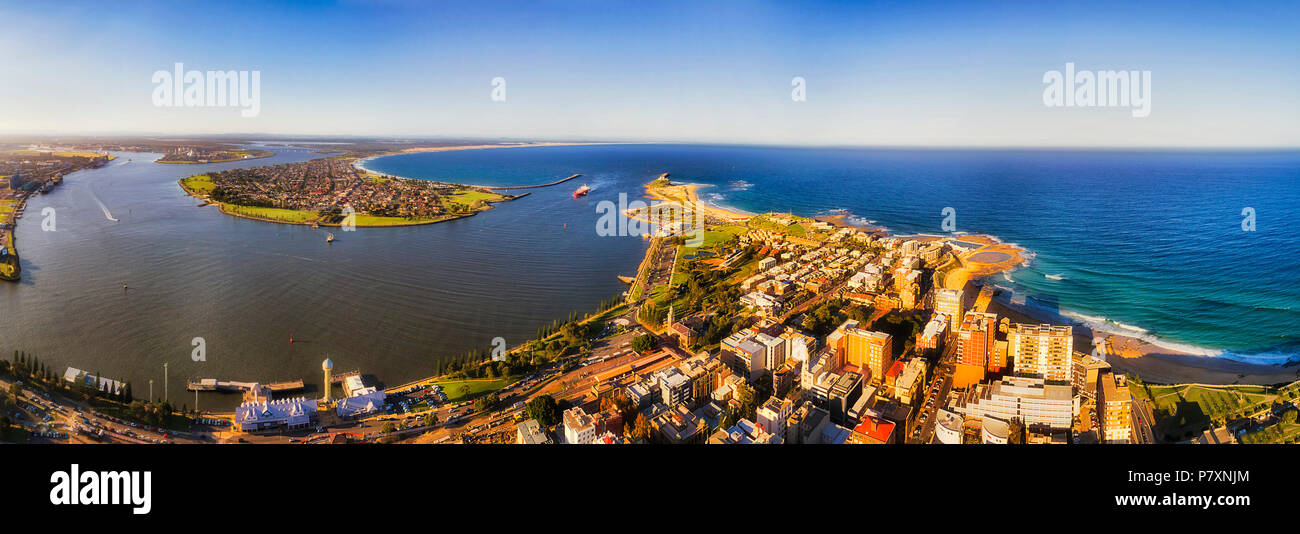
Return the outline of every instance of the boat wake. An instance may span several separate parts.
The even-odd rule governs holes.
[[[108,220],[114,222],[119,222],[118,218],[113,217],[109,210],[103,202],[92,192],[91,195],[92,197],[99,206]]]
[[[1044,275],[1046,279],[1055,280],[1059,281],[1064,279],[1064,276],[1060,274],[1046,274]]]

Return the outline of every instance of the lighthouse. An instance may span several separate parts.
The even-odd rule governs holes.
[[[331,385],[331,371],[333,367],[333,362],[328,358],[323,361],[321,366],[324,374],[324,400],[327,404],[331,397],[330,393]]]

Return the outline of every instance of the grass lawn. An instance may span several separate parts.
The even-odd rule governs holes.
[[[1189,433],[1197,433],[1210,427],[1213,421],[1247,410],[1248,414],[1265,408],[1278,397],[1272,388],[1261,386],[1213,386],[1181,385],[1163,386],[1147,385],[1139,387],[1133,384],[1130,388],[1135,397],[1150,399],[1155,405],[1157,438],[1162,438],[1167,435],[1175,439],[1182,439]]]
[[[357,214],[355,221],[357,227],[369,227],[392,226],[415,224],[438,221],[446,218],[444,217],[422,217],[414,218],[383,216]]]
[[[467,206],[471,206],[478,201],[493,202],[505,199],[504,195],[495,193],[470,189],[464,189],[456,192],[443,198],[444,205],[450,209],[449,204],[461,204]]]
[[[1240,438],[1243,444],[1249,444],[1292,443],[1300,439],[1300,424],[1280,422],[1255,432],[1243,434]]]
[[[811,222],[811,220],[803,217],[783,214],[775,215],[770,214],[760,216],[750,219],[749,223],[749,227],[756,228],[789,235],[795,237],[805,237],[808,233],[801,223]],[[790,220],[793,223],[789,225],[784,225],[773,218],[779,218]]]
[[[208,175],[201,175],[183,179],[183,186],[196,193],[206,195],[211,193],[215,186]]]
[[[708,230],[704,233],[704,238],[700,250],[709,249],[728,242],[737,236],[746,233],[746,228],[735,225],[719,227]]]
[[[317,218],[317,212],[298,210],[261,207],[242,206],[230,204],[222,204],[222,208],[230,213],[254,217],[299,224],[309,222]]]
[[[512,378],[500,378],[496,379],[480,379],[436,381],[432,383],[443,387],[443,392],[447,397],[448,402],[458,402],[471,399],[491,391],[499,390],[512,382]],[[462,391],[462,386],[468,386],[467,391]]]

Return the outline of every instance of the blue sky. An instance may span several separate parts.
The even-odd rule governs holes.
[[[112,8],[89,3],[46,5],[0,1],[0,53],[7,71],[0,88],[0,133],[253,133],[635,140],[819,145],[1048,146],[1300,146],[1300,7],[1295,3],[1209,3],[1007,2],[973,3],[881,2],[521,2],[420,3],[353,1],[272,5],[235,3],[132,3]],[[153,107],[151,75],[177,62],[192,70],[261,70],[261,114],[247,119],[232,109]],[[1152,74],[1151,116],[1135,119],[1126,108],[1049,108],[1042,103],[1044,72],[1063,69],[1068,61],[1081,70],[1149,70]],[[807,79],[807,101],[791,101],[791,77]],[[506,102],[492,102],[490,81],[498,75],[506,80]]]

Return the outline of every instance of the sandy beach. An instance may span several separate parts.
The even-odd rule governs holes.
[[[1262,365],[1173,350],[1136,337],[1093,329],[1085,325],[1073,324],[1075,351],[1090,353],[1095,338],[1100,338],[1107,356],[1106,361],[1116,370],[1139,378],[1147,383],[1174,384],[1180,383],[1269,385],[1290,383],[1300,378],[1300,364]],[[1044,312],[1006,302],[1003,298],[994,298],[989,305],[989,310],[1014,322],[1066,324],[1060,317],[1048,317]]]
[[[660,184],[657,180],[645,186],[646,195],[654,199],[693,207],[703,213],[706,219],[711,219],[724,222],[743,223],[755,215],[738,210],[722,208],[699,200],[697,190],[703,185],[699,184],[672,184],[669,180],[668,184]],[[659,177],[667,182],[668,172]]]

